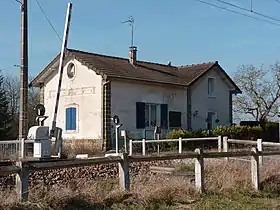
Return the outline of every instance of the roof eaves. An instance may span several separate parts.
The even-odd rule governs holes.
[[[220,69],[225,75],[230,82],[232,83],[235,88],[235,92],[234,90],[233,93],[238,94],[242,94],[242,91],[241,90],[237,85],[231,78],[224,70],[217,62],[217,65]]]
[[[76,55],[73,52],[69,51],[69,53],[73,58],[77,60],[90,69],[94,71],[97,75],[101,75],[103,77],[101,78],[106,78],[107,76],[102,70],[98,69],[93,65],[89,63],[80,57]]]
[[[197,81],[211,69],[216,65],[218,64],[218,61],[214,61],[216,62],[212,62],[212,64],[208,66],[205,70],[198,75],[189,82],[188,83],[189,86],[192,85]]]

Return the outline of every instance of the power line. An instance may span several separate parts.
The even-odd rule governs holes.
[[[252,10],[252,6],[251,9],[249,9],[242,7],[239,6],[222,0],[217,0],[217,1],[228,5],[244,11],[250,12],[263,17],[270,19],[277,22],[280,22],[280,19],[277,19],[273,17],[266,15],[262,13],[256,12]],[[280,1],[279,2],[280,4]]]
[[[194,0],[204,4],[212,6],[217,8],[222,9],[226,11],[230,12],[246,17],[257,20],[258,21],[265,22],[273,25],[280,26],[280,24],[273,22],[271,22],[271,21],[259,18],[246,14],[244,14],[244,13],[229,9],[225,7],[221,6],[211,3],[201,0]]]
[[[61,42],[62,40],[59,34],[55,28],[46,14],[43,8],[38,0],[36,0],[37,4],[39,7],[41,11],[45,17],[48,22],[50,26],[53,30],[56,35]]]

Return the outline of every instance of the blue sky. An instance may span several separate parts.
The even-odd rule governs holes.
[[[121,23],[132,14],[135,20],[135,44],[138,48],[138,59],[163,63],[171,62],[175,65],[191,64],[218,60],[227,72],[231,75],[240,64],[269,65],[279,60],[280,52],[280,26],[272,25],[244,17],[191,0],[144,0],[140,1],[134,0],[72,0],[73,8],[68,47],[93,52],[124,57],[128,57],[128,51],[131,35],[129,26]],[[29,0],[29,73],[34,76],[42,70],[60,50],[61,44],[40,10],[35,0]],[[19,69],[12,65],[20,63],[20,5],[14,0],[1,0],[0,15],[0,68],[15,74],[19,74]],[[39,0],[49,18],[62,37],[68,0]],[[280,19],[280,3],[274,0],[268,0],[264,1],[254,0],[253,4],[256,11]],[[226,0],[226,1],[243,7],[250,8],[250,0]],[[204,0],[209,2],[219,4],[214,0]]]

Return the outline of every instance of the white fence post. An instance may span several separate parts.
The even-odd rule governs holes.
[[[129,140],[129,155],[131,156],[133,152],[133,144],[132,140]]]
[[[218,152],[221,152],[222,150],[222,136],[218,136]]]
[[[203,153],[203,149],[195,149],[195,152],[198,153],[198,156],[195,160],[195,186],[197,191],[201,193],[205,192],[204,191],[204,164]]]
[[[228,137],[226,136],[224,137],[223,138],[223,152],[228,152]],[[225,160],[227,161],[230,159],[227,157],[225,157]]]
[[[121,189],[125,191],[129,191],[130,189],[130,183],[129,166],[128,158],[127,154],[123,153],[125,154],[121,154],[121,158],[122,158],[121,162],[118,163],[119,167],[119,184]]]
[[[179,154],[183,153],[182,152],[182,138],[180,136],[178,143],[179,141],[179,147],[178,145],[179,149]]]
[[[262,152],[263,151],[262,144],[262,139],[257,139],[257,148],[259,152]],[[263,165],[263,156],[261,155],[258,156],[259,162],[260,163],[258,164]]]
[[[258,150],[256,148],[252,148],[252,153],[253,153],[251,157],[251,172],[252,184],[254,189],[257,190],[259,189],[259,179],[260,181],[259,165]]]
[[[146,145],[145,141],[147,140],[143,139],[142,142],[142,155],[145,156],[146,152]]]
[[[26,201],[28,200],[28,187],[29,173],[28,168],[27,168],[23,166],[21,161],[16,163],[17,166],[20,167],[20,171],[16,176],[16,189],[18,197],[19,202]]]

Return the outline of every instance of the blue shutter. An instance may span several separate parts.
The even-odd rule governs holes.
[[[137,129],[141,129],[145,128],[145,103],[141,102],[136,102],[136,127]]]
[[[66,121],[65,119],[66,123],[65,123],[66,125],[66,130],[76,130],[76,117],[77,111],[76,113],[76,108],[72,107],[70,107],[66,109]]]
[[[66,117],[65,122],[66,126],[66,130],[71,130],[71,108],[67,108],[66,111]]]
[[[72,115],[71,118],[71,130],[76,130],[76,108],[72,108],[71,115]]]
[[[161,109],[160,107],[161,111],[161,128],[166,129],[168,129],[168,105],[166,104],[161,104]]]

